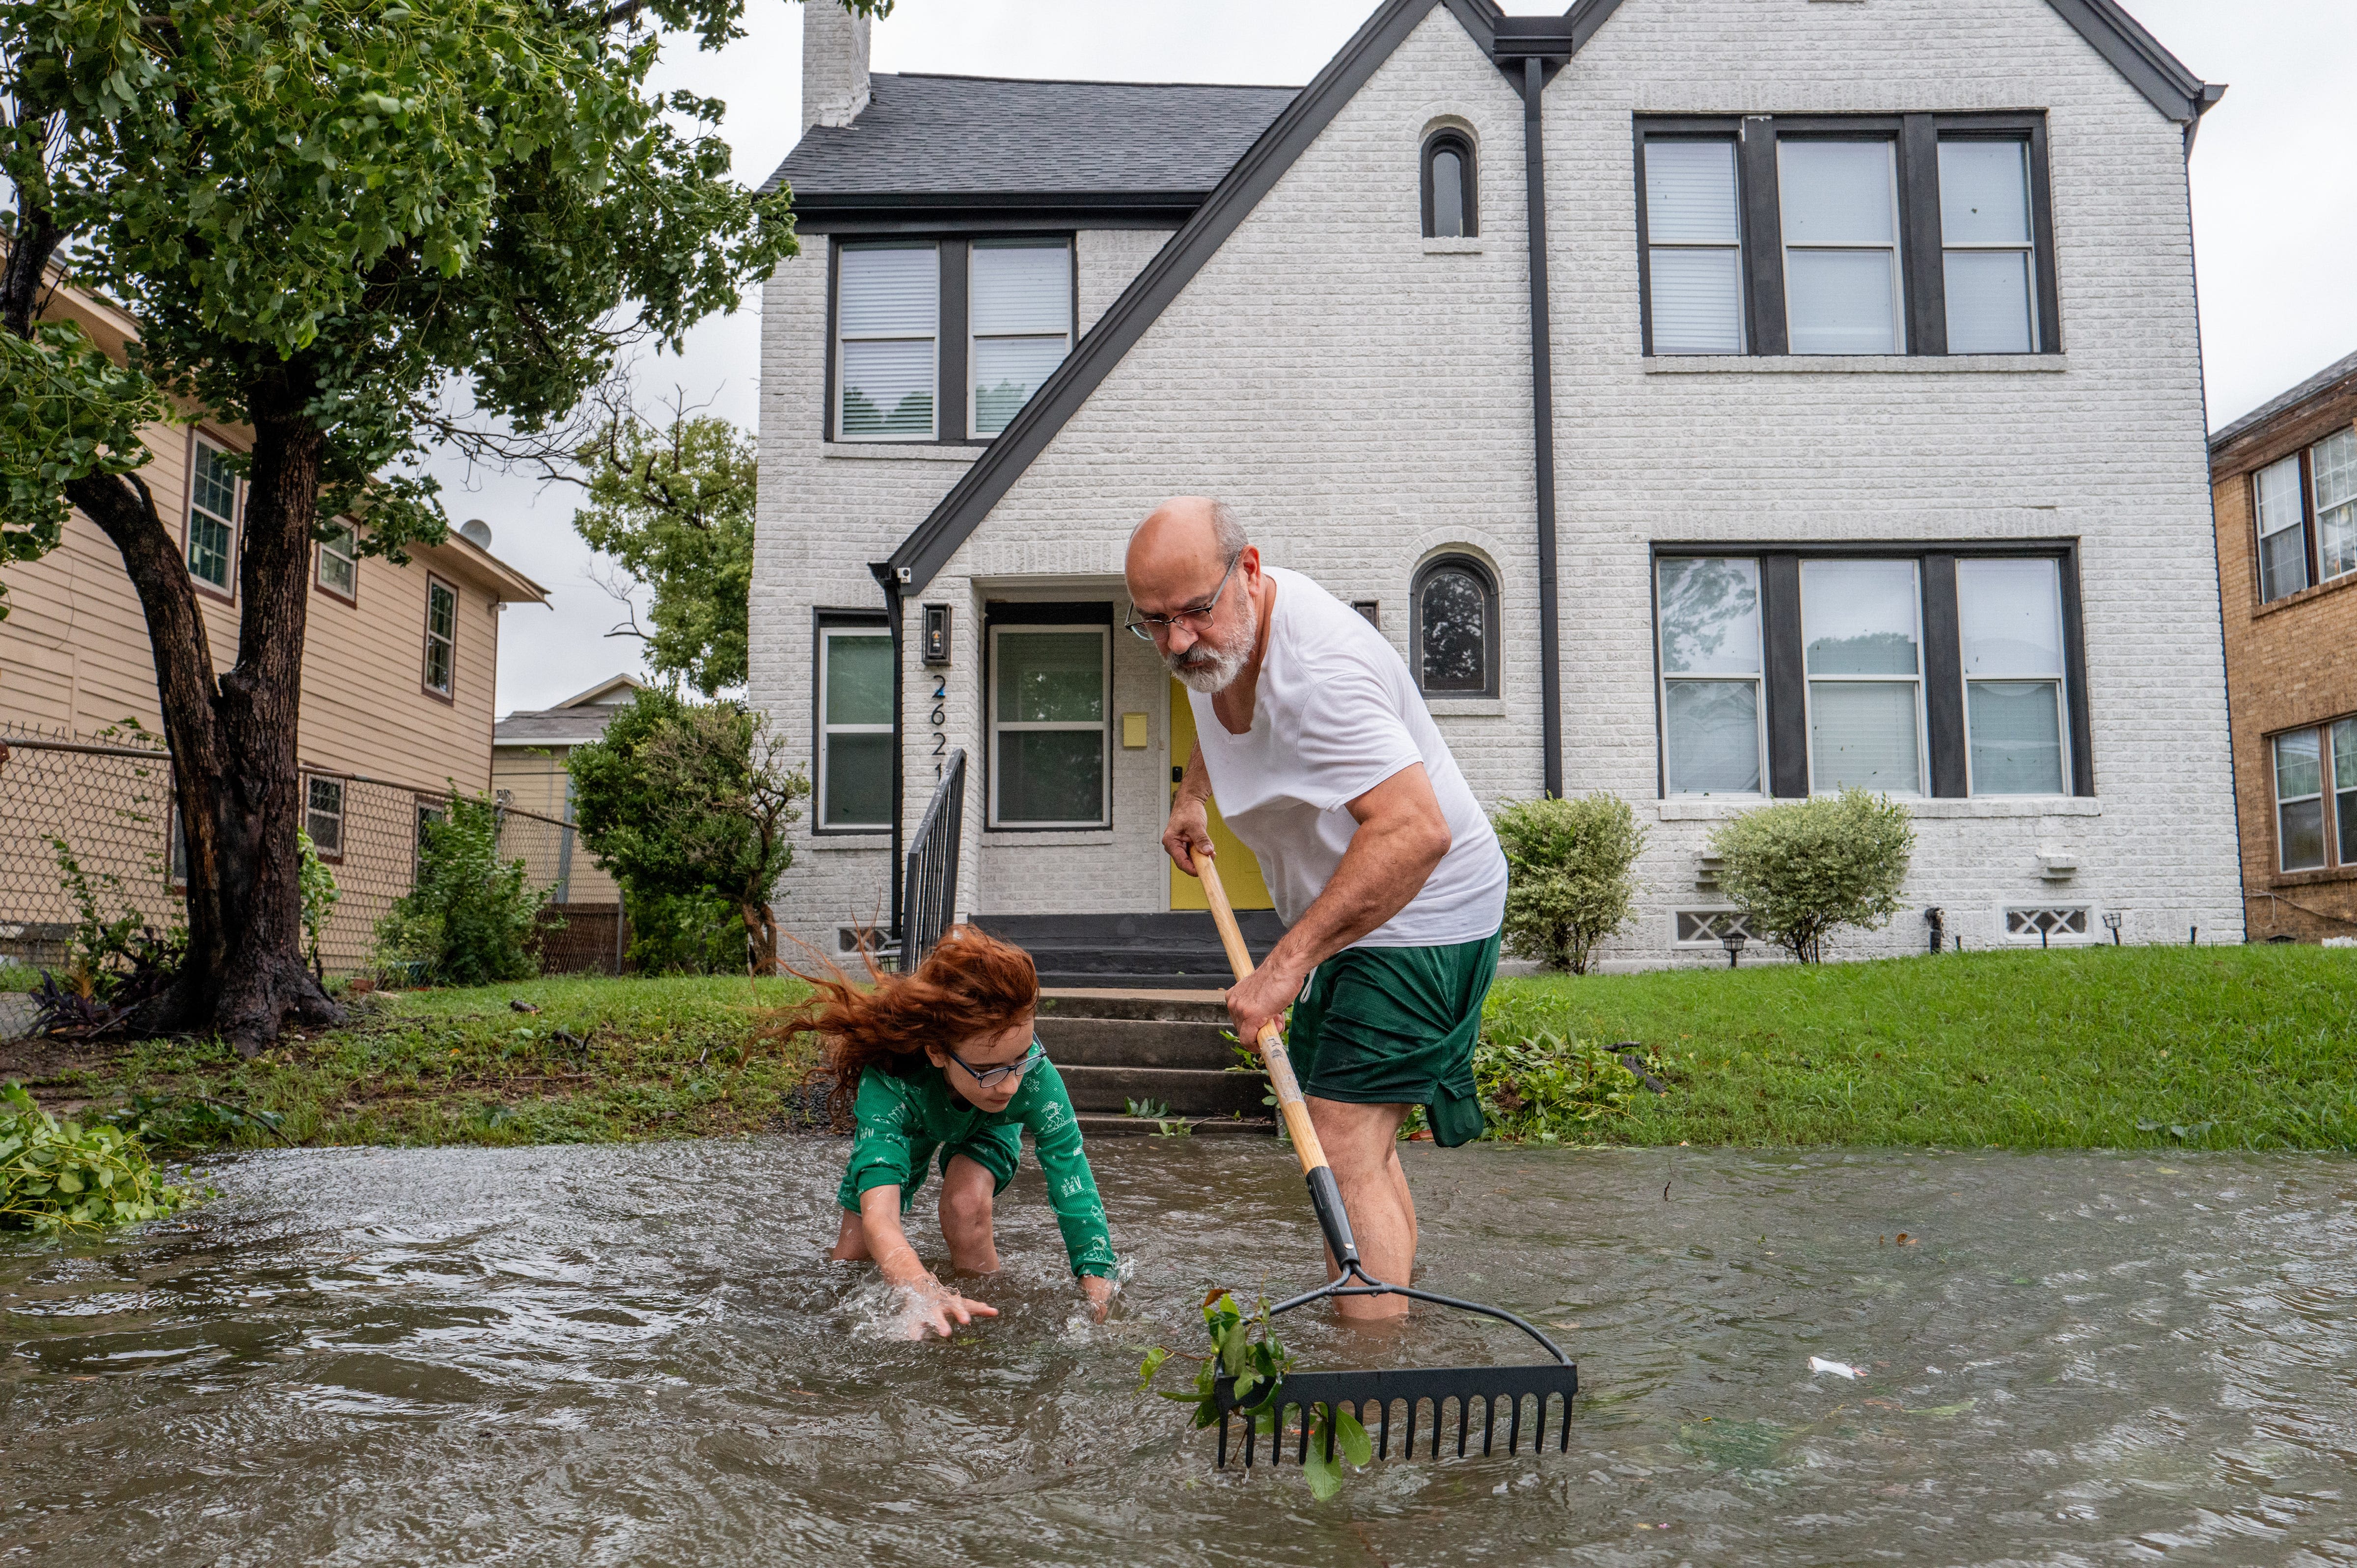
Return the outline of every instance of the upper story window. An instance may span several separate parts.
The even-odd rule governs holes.
[[[1412,587],[1412,635],[1419,689],[1429,697],[1481,698],[1498,696],[1498,598],[1494,581],[1486,567],[1468,555],[1453,554],[1435,558],[1420,570]]]
[[[201,439],[195,441],[187,535],[188,570],[198,584],[224,594],[232,592],[240,483],[221,449]]]
[[[315,581],[320,589],[348,601],[357,599],[358,548],[355,528],[346,525],[339,528],[317,545]]]
[[[829,438],[845,441],[969,443],[996,438],[1069,353],[1075,338],[1073,245],[1070,236],[848,243],[835,246]]]
[[[1642,117],[1638,121],[1645,349],[1649,354],[1949,354],[2053,351],[2059,347],[2041,114],[1894,116]]]
[[[2257,542],[2261,598],[2270,602],[2309,586],[2357,572],[2357,429],[2344,428],[2320,442],[2253,473],[2251,482]]]
[[[1072,252],[1061,240],[1046,242],[1027,241],[977,242],[971,246],[971,321],[972,325],[970,431],[976,437],[997,435],[1070,351],[1073,324]]]
[[[934,436],[940,282],[938,247],[930,245],[847,246],[841,251],[837,273],[837,437],[844,440],[924,440]]]
[[[1470,138],[1458,130],[1446,129],[1436,133],[1426,140],[1422,160],[1422,212],[1424,235],[1428,238],[1469,238],[1479,235],[1474,153]]]
[[[452,696],[455,685],[455,643],[458,605],[457,590],[437,579],[429,577],[427,585],[424,662],[421,684],[427,693],[446,698]]]
[[[1872,555],[1836,547],[1803,546],[1753,556],[1661,554],[1656,577],[1663,789],[1667,795],[1756,794],[1795,796],[1854,786],[1882,794],[1942,797],[2086,793],[2085,726],[2075,723],[2073,577],[2063,552],[1885,551]]]

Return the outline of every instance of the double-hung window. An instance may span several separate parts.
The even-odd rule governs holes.
[[[1802,566],[1802,615],[1808,690],[1812,790],[1823,792],[1851,787],[1884,793],[1922,794],[1922,670],[1918,563],[1903,560],[1815,560]]]
[[[2041,114],[1921,114],[1881,116],[1640,116],[1637,123],[1644,351],[1651,355],[1710,354],[1893,356],[2058,351],[2059,345]]]
[[[2068,789],[2064,655],[2059,564],[2051,559],[1982,559],[1961,561],[1955,566],[1971,790],[1977,795],[2066,793]]]
[[[841,249],[837,264],[836,437],[842,440],[925,441],[935,437],[940,280],[939,248],[930,244],[849,245]]]
[[[458,600],[456,590],[437,579],[428,578],[422,684],[426,692],[447,699],[453,695],[455,681],[455,649]]]
[[[222,594],[231,593],[240,484],[221,449],[201,439],[195,441],[187,536],[187,568],[197,583]]]
[[[1667,558],[1661,562],[1658,585],[1666,790],[1673,795],[1764,794],[1763,669],[1759,561],[1750,558]]]
[[[1794,797],[1853,787],[1901,797],[2091,795],[2093,776],[2077,642],[2075,568],[2067,544],[2037,547],[1784,545],[1739,555],[1706,548],[1656,547],[1661,786],[1667,796],[1754,795]]]
[[[1072,324],[1072,252],[1068,243],[1060,241],[981,241],[971,245],[971,433],[977,437],[996,436],[1070,351]]]
[[[311,840],[316,853],[324,860],[340,861],[344,852],[346,782],[341,779],[313,774],[307,779],[305,829]]]
[[[349,601],[357,598],[358,551],[356,531],[348,524],[338,528],[317,545],[316,582],[322,590]]]
[[[2319,581],[2328,581],[2357,570],[2357,428],[2345,428],[2309,449],[2319,561]]]
[[[892,816],[892,697],[894,671],[890,634],[883,626],[834,624],[819,629],[816,824],[824,831],[870,831],[889,828]]]
[[[2276,735],[2268,743],[2276,802],[2278,868],[2285,873],[2323,870],[2330,866],[2357,867],[2357,716]]]
[[[2309,553],[2304,523],[2300,457],[2297,453],[2256,472],[2254,480],[2263,599],[2270,601],[2309,587]]]
[[[1744,295],[1735,142],[1730,138],[1690,139],[1665,137],[1647,142],[1645,155],[1646,231],[1649,248],[1652,353],[1742,354],[1745,350]]]
[[[1781,139],[1779,145],[1779,185],[1790,351],[1798,354],[1890,355],[1905,351],[1899,243],[1897,177],[1893,141],[1888,137],[1861,140]]]
[[[1109,622],[1099,624],[998,624],[990,628],[990,825],[996,828],[1096,828],[1110,823],[1107,712],[1111,651]]]
[[[2253,472],[2250,482],[2255,528],[2260,596],[2266,603],[2357,572],[2357,428],[2344,427],[2317,443]]]

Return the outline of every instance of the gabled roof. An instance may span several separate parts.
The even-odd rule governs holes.
[[[849,126],[812,126],[762,188],[791,186],[796,211],[805,218],[845,211],[1050,198],[1064,206],[1082,199],[1191,210],[1300,91],[1293,87],[1016,80],[911,73],[874,75],[870,103]]]
[[[554,705],[557,709],[571,709],[594,705],[629,703],[637,691],[644,689],[646,682],[624,671],[610,677]]]
[[[517,711],[495,722],[493,742],[495,746],[552,747],[585,745],[597,740],[630,694],[642,688],[644,682],[626,673],[615,675],[547,709]]]
[[[2344,381],[2357,381],[2357,352],[2353,352],[2222,427],[2209,437],[2209,448],[2213,454],[2241,435]]]
[[[910,593],[930,583],[1158,317],[1344,105],[1437,5],[1446,5],[1480,48],[1502,62],[1509,53],[1552,54],[1552,45],[1516,36],[1516,25],[1493,0],[1384,0],[1360,30],[1270,124],[993,443],[887,560],[870,568]],[[2188,153],[2199,117],[2222,95],[2224,87],[2202,83],[2112,0],[2047,0],[2048,4],[2167,117],[2185,124]],[[1565,14],[1566,53],[1582,49],[1619,7],[1622,0],[1576,0]]]

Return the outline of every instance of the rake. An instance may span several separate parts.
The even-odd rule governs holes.
[[[1489,1317],[1516,1326],[1544,1348],[1553,1361],[1529,1365],[1289,1373],[1275,1386],[1235,1399],[1232,1377],[1219,1377],[1214,1387],[1220,1418],[1217,1464],[1228,1463],[1230,1414],[1243,1412],[1243,1465],[1254,1466],[1260,1417],[1273,1411],[1268,1461],[1282,1462],[1288,1411],[1299,1410],[1297,1463],[1308,1455],[1312,1412],[1323,1406],[1324,1457],[1333,1458],[1337,1409],[1346,1409],[1367,1428],[1375,1457],[1389,1457],[1395,1406],[1402,1407],[1403,1458],[1415,1457],[1421,1411],[1429,1408],[1427,1457],[1440,1458],[1451,1403],[1455,1406],[1455,1455],[1465,1456],[1475,1428],[1470,1411],[1480,1405],[1480,1452],[1490,1455],[1502,1417],[1512,1455],[1525,1437],[1524,1408],[1536,1406],[1527,1433],[1536,1453],[1545,1446],[1551,1402],[1558,1400],[1555,1434],[1558,1453],[1567,1451],[1570,1407],[1577,1388],[1577,1366],[1544,1332],[1524,1319],[1501,1308],[1379,1280],[1366,1273],[1354,1242],[1348,1217],[1275,1021],[1264,1025],[1257,1044],[1306,1180],[1310,1201],[1338,1273],[1329,1283],[1270,1307],[1271,1317],[1331,1297],[1393,1294]],[[1195,864],[1224,948],[1239,983],[1254,969],[1218,873],[1209,857],[1198,854]]]

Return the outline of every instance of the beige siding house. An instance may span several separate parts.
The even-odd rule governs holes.
[[[575,819],[567,761],[573,747],[598,739],[614,714],[630,703],[643,682],[621,673],[548,709],[514,712],[498,721],[492,743],[492,782],[495,792],[509,807],[567,823]],[[554,886],[556,903],[570,907],[619,907],[620,896],[614,880],[569,833],[555,847],[554,864],[532,865],[534,881]]]
[[[479,793],[492,788],[492,733],[500,611],[508,604],[545,604],[545,590],[490,553],[489,527],[472,522],[439,544],[412,547],[406,564],[357,554],[352,534],[316,546],[298,730],[312,834],[348,893],[325,945],[329,965],[364,960],[374,915],[408,883],[419,811],[453,789]],[[137,783],[112,779],[122,759],[44,749],[40,742],[120,742],[134,725],[154,736],[162,729],[153,660],[139,600],[113,543],[76,510],[57,550],[5,571],[7,618],[0,622],[0,738],[15,742],[0,796],[0,950],[15,940],[38,952],[42,930],[67,916],[57,897],[50,834],[65,836],[93,868],[112,867],[152,903],[168,791],[150,769],[130,768]],[[144,436],[155,457],[140,473],[182,546],[199,593],[216,671],[234,665],[239,639],[238,569],[244,485],[220,459],[250,447],[251,433],[188,407],[184,422],[154,424]],[[131,321],[102,301],[60,288],[49,314],[72,318],[118,359],[135,332]]]

